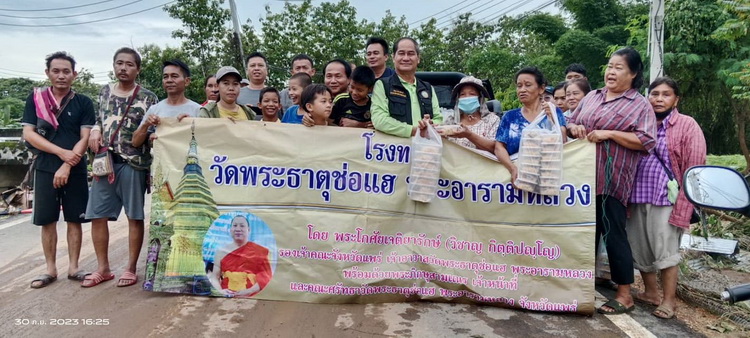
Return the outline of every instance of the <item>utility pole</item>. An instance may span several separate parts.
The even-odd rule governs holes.
[[[653,0],[651,4],[649,19],[649,43],[648,54],[650,57],[650,67],[649,71],[650,75],[650,82],[651,82],[658,77],[664,76],[663,63],[663,56],[664,52],[663,48],[664,26],[664,0]]]
[[[245,58],[241,36],[241,29],[239,23],[238,15],[236,5],[234,0],[229,0],[230,7],[233,25],[234,27],[234,39],[237,45],[240,55],[240,62],[242,65],[242,69],[243,75],[245,72]]]

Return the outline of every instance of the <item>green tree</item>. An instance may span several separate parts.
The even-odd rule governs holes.
[[[25,107],[25,100],[21,100],[17,98],[13,97],[4,97],[0,99],[0,111],[4,111],[6,118],[1,125],[8,125],[8,124],[20,121],[20,120],[23,115]]]
[[[421,51],[419,70],[424,71],[431,71],[445,69],[445,62],[443,58],[446,50],[444,32],[437,27],[435,18],[431,18],[428,22],[422,24],[417,28],[413,29],[409,35],[419,42]],[[391,54],[394,46],[391,46]],[[394,39],[391,44],[395,43]]]
[[[621,3],[617,0],[561,0],[560,2],[563,8],[571,13],[575,23],[574,26],[579,29],[590,32],[602,27],[613,25],[625,25],[624,9]]]
[[[471,13],[465,13],[460,15],[453,23],[450,29],[445,36],[445,49],[443,50],[445,63],[442,69],[436,69],[434,70],[453,71],[463,71],[465,61],[471,51],[475,49],[479,49],[483,47],[489,42],[490,38],[495,31],[495,25],[486,25],[476,21],[471,20]]]
[[[597,75],[597,73],[607,61],[607,52],[609,45],[607,42],[586,31],[574,29],[563,34],[554,46],[557,55],[559,55],[563,64],[580,63],[584,65],[590,74],[588,77],[594,88],[600,83],[602,77]]]
[[[0,97],[10,97],[25,101],[28,96],[31,92],[34,86],[36,86],[36,82],[31,80],[27,78],[0,78]]]
[[[93,100],[96,107],[98,104],[98,97],[101,87],[101,85],[93,82],[94,76],[88,69],[82,68],[78,71],[78,75],[72,86],[72,87],[76,92],[84,95],[88,97]]]
[[[719,76],[724,82],[727,87],[732,88],[732,98],[737,100],[729,100],[735,114],[734,118],[737,128],[739,146],[745,158],[747,164],[745,172],[750,172],[750,151],[747,144],[747,121],[750,114],[750,0],[740,0],[738,1],[722,1],[722,6],[732,16],[715,30],[711,37],[727,43],[732,54],[732,58],[726,59],[723,63],[723,68],[719,72]]]
[[[183,25],[183,29],[179,29],[172,32],[172,38],[183,39],[182,49],[189,55],[198,61],[196,73],[204,77],[219,68],[218,56],[222,53],[222,39],[227,31],[226,24],[230,18],[230,10],[222,8],[223,0],[176,0],[178,1],[165,7],[165,11],[173,18],[180,20]]]
[[[554,15],[547,13],[536,13],[523,17],[520,21],[520,27],[525,31],[536,34],[551,43],[553,43],[559,39],[568,29],[563,18],[559,15]]]
[[[723,61],[732,57],[732,52],[729,43],[712,37],[712,33],[730,18],[714,0],[682,0],[669,2],[665,12],[665,52],[665,73],[674,78],[680,84],[682,95],[681,110],[693,116],[705,133],[709,154],[734,154],[740,151],[737,142],[738,136],[734,119],[738,109],[732,104],[734,100],[731,96],[731,90],[719,76],[724,66]]]
[[[386,14],[377,25],[372,25],[372,32],[371,36],[377,36],[386,40],[391,46],[398,39],[409,35],[409,27],[404,16],[397,18],[393,16],[390,10],[386,10]],[[363,41],[360,48],[364,53],[364,41]],[[364,34],[368,34],[368,30],[366,27]],[[393,61],[390,58],[389,61]]]
[[[356,9],[346,0],[335,3],[324,2],[319,6],[313,6],[310,0],[306,0],[297,5],[286,2],[283,12],[273,13],[266,6],[266,16],[260,20],[262,26],[261,31],[263,38],[257,49],[266,55],[270,64],[269,75],[269,85],[280,86],[289,78],[290,59],[296,54],[303,53],[310,55],[316,64],[318,82],[322,79],[323,65],[328,61],[335,58],[340,58],[350,61],[361,62],[363,46],[367,36],[373,33],[372,29],[373,25],[364,20],[359,21],[356,17]]]
[[[202,84],[205,78],[199,73],[193,73],[197,68],[188,54],[179,48],[167,47],[163,49],[153,43],[137,48],[142,58],[141,71],[139,75],[139,84],[155,93],[159,99],[163,99],[167,97],[162,84],[162,70],[164,61],[174,59],[179,59],[186,63],[191,69],[191,83],[186,89],[186,96],[190,99],[197,102],[201,102],[205,99]]]

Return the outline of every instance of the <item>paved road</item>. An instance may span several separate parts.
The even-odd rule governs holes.
[[[609,317],[598,315],[592,317],[529,312],[480,306],[421,302],[417,303],[333,305],[251,300],[209,298],[145,292],[136,287],[119,288],[111,281],[90,289],[81,288],[77,283],[64,278],[67,264],[64,223],[58,224],[58,268],[62,278],[46,288],[37,290],[28,288],[31,278],[44,272],[44,262],[39,241],[39,229],[29,224],[29,216],[15,216],[0,220],[0,337],[89,337],[101,335],[117,337],[141,337],[162,336],[201,337],[231,336],[254,337],[373,337],[396,336],[431,337],[485,337],[554,336],[577,337],[690,337],[701,336],[678,321],[660,321],[649,315],[650,309],[639,307],[633,314]],[[110,255],[114,271],[118,276],[123,270],[127,254],[127,228],[124,220],[111,224]],[[84,242],[81,259],[82,268],[91,270],[95,269],[95,259],[88,226],[84,224]],[[605,300],[600,294],[597,298],[597,306]],[[139,266],[144,267],[145,249]],[[143,279],[143,271],[138,271],[139,277]],[[610,296],[610,291],[598,290]]]

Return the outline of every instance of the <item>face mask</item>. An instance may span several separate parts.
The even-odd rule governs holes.
[[[458,106],[459,110],[466,114],[472,114],[476,112],[480,107],[479,98],[475,96],[460,98],[458,102]]]
[[[673,108],[671,108],[661,113],[656,113],[655,111],[655,115],[657,119],[658,120],[662,120],[666,118],[672,112]]]

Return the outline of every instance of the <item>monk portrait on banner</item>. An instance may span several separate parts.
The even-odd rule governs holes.
[[[272,277],[272,270],[268,259],[269,249],[249,241],[250,231],[248,219],[243,215],[233,216],[229,232],[233,241],[216,251],[213,270],[207,273],[209,280],[214,288],[218,290],[227,297],[250,297],[262,290],[268,283]]]

